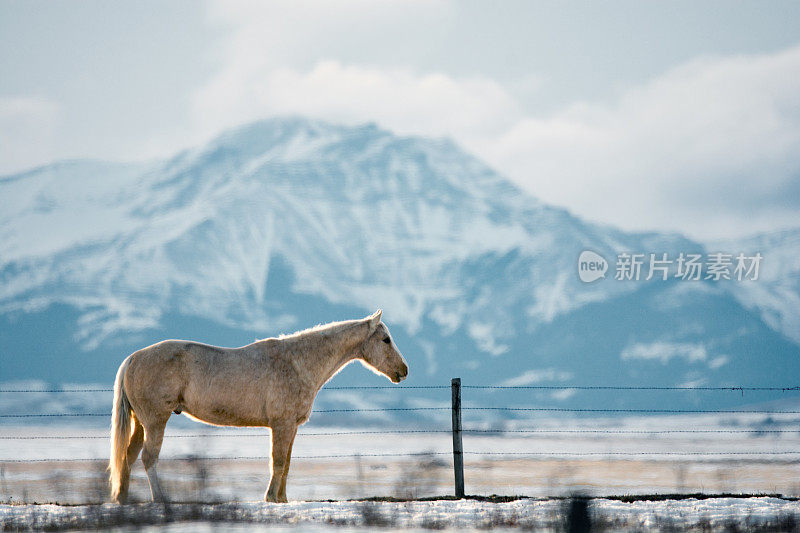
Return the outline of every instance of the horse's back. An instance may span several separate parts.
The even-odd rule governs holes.
[[[224,364],[227,349],[190,341],[178,340],[165,340],[134,352],[130,357],[130,361],[125,377],[125,389],[132,402],[150,410],[169,412],[178,408],[197,368],[207,368]]]
[[[133,405],[138,404],[148,410],[156,411],[167,417],[170,412],[184,412],[209,423],[232,425],[257,425],[266,420],[263,404],[253,404],[252,400],[261,396],[266,389],[275,388],[275,362],[268,350],[257,349],[251,345],[238,348],[224,348],[192,341],[166,340],[142,349],[131,355],[131,361],[126,377],[126,389],[133,389],[129,392]]]

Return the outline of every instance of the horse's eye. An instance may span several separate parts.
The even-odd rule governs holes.
[[[390,337],[387,337],[383,339],[383,342],[387,344],[390,344],[391,342]]]

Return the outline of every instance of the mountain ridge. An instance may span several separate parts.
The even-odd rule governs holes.
[[[562,209],[543,204],[447,140],[398,137],[373,125],[350,127],[295,117],[261,121],[226,132],[207,144],[163,160],[138,165],[89,162],[46,166],[0,180],[5,213],[0,214],[0,314],[6,322],[0,344],[4,354],[20,349],[31,332],[12,323],[59,321],[65,330],[47,336],[52,345],[90,362],[113,349],[130,350],[161,336],[212,334],[202,340],[221,344],[231,338],[264,337],[327,321],[363,316],[382,306],[386,321],[412,349],[424,383],[460,371],[501,383],[524,374],[549,382],[573,382],[590,376],[631,376],[650,368],[661,383],[731,380],[737,364],[764,382],[770,377],[735,344],[774,346],[786,369],[800,363],[800,341],[786,334],[796,315],[788,306],[800,289],[784,281],[800,270],[794,262],[786,273],[765,267],[764,287],[704,282],[617,282],[610,278],[586,285],[577,278],[577,256],[588,248],[610,260],[622,251],[669,253],[706,251],[706,247],[679,234],[629,233],[583,220]],[[608,370],[585,358],[578,361],[571,353],[596,350]],[[653,359],[622,357],[660,349],[663,353]],[[730,325],[696,311],[700,309],[729,318]],[[35,377],[16,366],[10,377]],[[530,347],[537,345],[548,351],[532,359]],[[648,310],[643,318],[632,314],[625,306]],[[606,323],[609,315],[629,324]],[[31,357],[43,364],[32,349],[24,348]],[[790,255],[794,241],[789,240],[784,255]]]

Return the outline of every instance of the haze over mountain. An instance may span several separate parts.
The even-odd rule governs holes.
[[[599,384],[695,385],[788,385],[800,372],[800,229],[705,246],[674,234],[634,234],[587,222],[563,210],[545,205],[448,141],[396,136],[373,125],[348,127],[291,116],[258,122],[227,132],[209,144],[162,161],[138,164],[64,161],[0,179],[0,382],[37,378],[47,382],[112,383],[117,366],[130,351],[164,338],[186,338],[222,345],[236,345],[323,322],[364,316],[379,308],[411,367],[410,385],[447,385],[451,376],[462,376],[464,383],[528,385]],[[614,258],[622,251],[650,253],[760,252],[764,257],[758,281],[614,281]],[[596,400],[610,407],[663,405],[664,395],[626,396],[564,390],[483,393],[500,404],[585,405]],[[670,406],[721,406],[788,397],[786,393],[708,396],[695,393],[670,396]],[[583,284],[577,276],[577,257],[588,248],[611,262],[605,279]],[[447,399],[441,394],[423,392],[411,400],[380,391],[369,402],[431,404]],[[384,384],[381,378],[351,367],[335,378],[336,384]],[[342,394],[335,400],[351,404],[366,401],[367,396]]]

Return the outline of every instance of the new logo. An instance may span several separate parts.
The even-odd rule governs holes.
[[[586,250],[580,254],[578,261],[578,274],[582,282],[589,283],[604,277],[608,267],[607,261],[600,255],[592,251]]]

